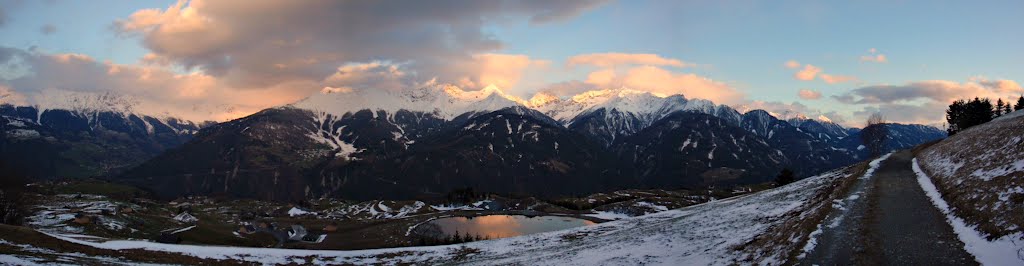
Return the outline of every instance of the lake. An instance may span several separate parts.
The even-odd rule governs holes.
[[[417,231],[437,236],[451,236],[457,232],[462,235],[468,234],[475,236],[479,235],[491,239],[510,237],[529,234],[553,231],[596,224],[595,222],[577,218],[556,216],[537,216],[531,217],[520,215],[486,215],[473,217],[452,217],[436,219],[420,226]]]

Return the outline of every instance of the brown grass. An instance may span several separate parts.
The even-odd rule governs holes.
[[[968,129],[933,145],[914,150],[923,171],[929,175],[944,199],[950,204],[955,215],[987,234],[990,240],[1007,235],[1024,232],[1024,193],[1005,193],[1014,188],[1024,187],[1024,171],[1017,171],[995,177],[988,181],[971,175],[976,171],[983,171],[1008,167],[1013,163],[1024,158],[1024,117],[992,122]],[[954,172],[943,170],[942,160],[964,164]],[[1000,200],[1000,193],[1007,201]]]
[[[832,201],[844,197],[858,178],[863,175],[867,168],[867,161],[839,169],[843,176],[819,191],[804,205],[791,211],[783,216],[784,221],[767,230],[746,244],[733,248],[736,250],[748,254],[742,263],[752,263],[762,258],[778,254],[784,254],[788,265],[796,262],[796,258],[800,253],[803,246],[807,244],[809,234],[817,228],[832,210]],[[790,239],[800,239],[794,242]]]

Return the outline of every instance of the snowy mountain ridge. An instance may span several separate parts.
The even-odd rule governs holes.
[[[399,91],[381,90],[359,90],[327,87],[299,102],[289,105],[296,108],[328,113],[338,117],[363,110],[370,110],[376,115],[377,111],[385,111],[391,116],[401,110],[428,113],[445,120],[450,120],[465,113],[493,111],[508,107],[523,105],[523,100],[505,93],[493,85],[477,91],[466,91],[449,84],[427,86]]]

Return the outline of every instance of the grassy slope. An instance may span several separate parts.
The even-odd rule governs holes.
[[[955,214],[988,235],[990,240],[1005,236],[1024,233],[1024,133],[1024,116],[991,122],[970,128],[933,145],[918,151],[917,156],[920,166],[930,176],[945,200],[950,204]]]

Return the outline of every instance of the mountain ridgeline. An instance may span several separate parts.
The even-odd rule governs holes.
[[[741,114],[730,107],[679,95],[659,97],[646,92],[623,89],[596,90],[565,98],[540,93],[527,101],[508,95],[493,87],[468,92],[449,85],[435,85],[401,91],[374,90],[324,91],[292,105],[267,109],[240,119],[205,126],[168,118],[161,119],[124,112],[48,109],[41,113],[33,107],[4,106],[0,111],[5,161],[28,162],[24,170],[45,178],[60,177],[107,175],[148,189],[164,199],[190,195],[216,195],[286,201],[325,197],[352,199],[398,199],[440,197],[454,190],[466,188],[509,195],[564,196],[628,188],[692,188],[768,182],[783,168],[791,168],[800,176],[808,176],[864,159],[866,155],[856,129],[847,129],[823,119],[794,118],[784,121],[760,109]],[[885,124],[891,136],[886,148],[897,149],[944,137],[944,131],[928,126]]]
[[[80,109],[42,109],[32,106],[16,106],[5,104],[0,107],[0,160],[18,174],[39,180],[48,179],[106,176],[119,173],[157,155],[170,148],[176,147],[190,140],[193,133],[198,132],[204,125],[172,118],[162,118],[110,110]]]

